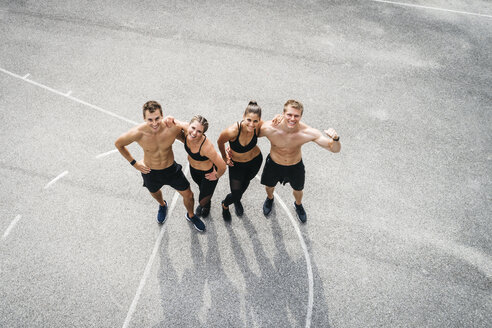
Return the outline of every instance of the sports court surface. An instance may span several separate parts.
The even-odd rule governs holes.
[[[492,327],[492,119],[492,2],[475,0],[335,1],[129,1],[7,1],[0,2],[0,327]],[[219,182],[205,233],[198,233],[185,219],[184,205],[173,190],[163,188],[165,198],[171,206],[164,226],[156,223],[157,204],[142,186],[141,175],[114,150],[114,140],[142,119],[140,106],[148,100],[158,100],[165,112],[185,121],[200,113],[210,121],[209,138],[216,140],[221,130],[240,119],[247,104],[253,98],[263,109],[264,120],[281,112],[284,101],[295,98],[304,104],[303,122],[322,130],[333,126],[341,137],[342,151],[335,155],[311,143],[302,147],[307,179],[303,201],[309,220],[304,226],[296,220],[290,186],[277,186],[274,210],[267,219],[260,211],[266,194],[258,179],[253,180],[243,199],[246,215],[227,224],[221,219],[220,202],[229,191],[227,173]],[[187,166],[183,146],[178,141],[173,148],[177,162]],[[258,141],[264,156],[269,152],[268,140]],[[137,145],[129,148],[136,158],[143,156]]]

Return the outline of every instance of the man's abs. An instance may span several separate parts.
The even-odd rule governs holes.
[[[174,162],[174,155],[172,151],[166,151],[164,152],[156,152],[154,153],[144,152],[144,161],[145,165],[151,168],[151,169],[160,170],[170,167]]]
[[[299,163],[302,159],[301,148],[281,148],[272,146],[270,152],[270,156],[275,163],[286,166],[293,165]]]

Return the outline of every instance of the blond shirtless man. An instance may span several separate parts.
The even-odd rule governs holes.
[[[192,223],[198,231],[205,231],[205,224],[193,213],[194,203],[194,196],[190,188],[190,184],[182,172],[182,166],[174,161],[174,154],[172,148],[173,143],[181,133],[181,129],[176,126],[167,126],[163,121],[163,116],[162,109],[159,103],[155,101],[148,101],[143,106],[143,117],[145,122],[131,129],[127,132],[123,134],[116,140],[115,145],[123,157],[134,167],[141,172],[143,179],[143,184],[149,191],[152,196],[159,204],[157,219],[158,223],[163,223],[166,218],[168,204],[163,198],[160,188],[164,185],[169,185],[181,194],[187,212],[186,217]],[[137,142],[142,148],[144,152],[144,157],[142,161],[136,161],[126,147],[133,142]]]
[[[265,122],[261,127],[260,136],[266,136],[269,140],[271,144],[270,154],[267,157],[260,182],[265,185],[267,196],[263,206],[263,211],[266,216],[270,213],[273,205],[274,191],[275,186],[279,182],[284,184],[289,182],[293,189],[293,193],[295,200],[294,205],[298,218],[304,224],[308,218],[302,204],[302,200],[305,177],[305,171],[302,159],[301,146],[311,141],[334,153],[340,152],[341,147],[337,133],[332,127],[325,131],[326,137],[320,131],[305,124],[300,121],[303,113],[303,105],[299,102],[295,100],[288,100],[284,105],[282,122],[276,126],[270,121]]]

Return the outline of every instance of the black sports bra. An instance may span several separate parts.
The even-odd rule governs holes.
[[[254,134],[250,142],[245,146],[241,145],[239,141],[239,139],[241,131],[241,123],[238,122],[238,128],[239,132],[235,140],[233,141],[229,141],[230,148],[234,151],[238,153],[245,153],[249,151],[255,147],[257,143],[257,140],[256,129],[254,130]]]
[[[192,153],[190,149],[187,145],[187,137],[185,137],[185,139],[184,146],[186,151],[192,159],[196,160],[197,161],[205,161],[209,159],[209,158],[205,156],[201,156],[200,153],[202,146],[206,139],[206,135],[197,153]]]

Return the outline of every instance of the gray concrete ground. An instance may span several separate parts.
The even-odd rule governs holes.
[[[0,327],[492,327],[491,196],[492,4],[487,1],[408,1],[412,6],[376,1],[239,1],[229,4],[218,1],[55,1],[5,1],[0,4],[0,150]],[[285,101],[293,98],[305,104],[304,121],[321,130],[332,126],[341,134],[342,152],[334,155],[310,143],[302,149],[307,172],[304,204],[309,216],[307,224],[291,223],[293,198],[289,186],[278,186],[274,211],[268,220],[260,213],[265,189],[255,179],[244,197],[246,215],[226,225],[221,218],[219,201],[229,192],[227,175],[219,183],[205,234],[198,234],[184,218],[184,207],[178,198],[164,226],[155,224],[157,205],[141,185],[141,176],[117,153],[96,157],[112,150],[115,138],[141,119],[141,105],[152,98],[163,103],[165,113],[186,120],[198,112],[210,120],[209,138],[216,140],[221,130],[239,119],[250,98],[258,100],[267,119],[280,112]],[[187,163],[181,143],[174,146],[177,162]],[[171,203],[175,191],[164,188],[165,198]],[[259,140],[264,155],[268,154],[268,141]],[[129,147],[137,157],[142,155],[138,147]]]

